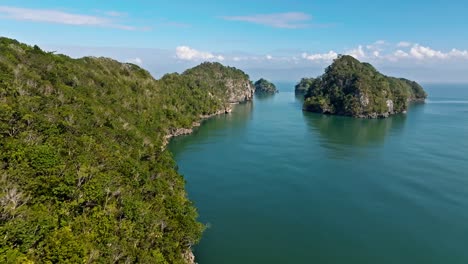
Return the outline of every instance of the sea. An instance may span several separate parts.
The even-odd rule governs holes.
[[[316,114],[302,111],[302,97],[294,94],[294,83],[277,83],[280,92],[274,96],[257,97],[251,102],[238,105],[231,114],[219,116],[207,120],[190,135],[174,138],[168,147],[177,161],[179,172],[185,177],[188,196],[198,209],[199,219],[207,228],[200,242],[194,249],[197,262],[201,264],[317,263],[374,264],[433,263],[468,264],[468,84],[423,84],[429,96],[426,103],[411,104],[408,113],[374,120]]]

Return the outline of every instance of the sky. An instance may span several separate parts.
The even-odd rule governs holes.
[[[468,3],[464,0],[430,1],[414,0],[410,1],[396,0],[391,1],[369,0],[340,1],[336,0],[290,0],[286,1],[262,0],[213,1],[209,0],[188,1],[128,0],[99,1],[93,0],[0,0],[0,36],[14,38],[31,45],[37,44],[44,49],[66,54],[73,57],[92,56],[103,56],[137,64],[148,70],[157,78],[168,72],[181,72],[204,61],[216,61],[245,70],[253,79],[262,77],[277,81],[296,81],[303,77],[319,76],[338,54],[347,54],[372,64],[384,74],[408,78],[423,82],[468,82]]]

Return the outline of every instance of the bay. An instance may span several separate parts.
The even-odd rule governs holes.
[[[468,85],[429,84],[424,86],[430,96],[425,104],[413,104],[408,113],[377,120],[366,120],[315,114],[301,111],[302,99],[293,94],[293,83],[280,83],[280,94],[269,97],[256,97],[253,102],[236,106],[232,114],[215,117],[204,122],[193,134],[173,139],[169,146],[185,179],[189,197],[199,210],[200,220],[209,226],[200,243],[194,250],[200,264],[262,263],[468,263]]]

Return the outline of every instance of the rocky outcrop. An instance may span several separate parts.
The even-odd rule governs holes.
[[[232,107],[231,105],[223,109],[219,110],[214,113],[207,115],[199,115],[200,121],[196,122],[193,122],[191,127],[189,128],[173,128],[169,129],[166,135],[163,139],[162,149],[166,148],[167,144],[169,144],[170,139],[174,137],[191,134],[194,130],[194,128],[201,126],[201,121],[208,119],[215,116],[224,114],[228,114],[232,112]]]
[[[278,93],[278,91],[275,85],[272,83],[262,78],[260,79],[254,83],[255,89],[255,93],[259,95],[272,95]]]
[[[423,102],[427,96],[423,88],[416,82],[404,79],[385,76],[379,72],[371,65],[367,63],[362,63],[350,56],[340,56],[326,70],[324,74],[311,82],[306,79],[301,80],[301,87],[311,84],[306,93],[303,110],[325,114],[342,115],[363,118],[384,118],[394,114],[406,112],[410,102]]]
[[[182,254],[183,258],[185,261],[185,263],[190,264],[196,264],[195,259],[195,257],[192,251],[192,250],[189,249],[187,250]]]
[[[228,100],[229,103],[234,104],[252,100],[254,95],[255,89],[250,80],[240,80],[228,79],[226,82],[227,91],[226,92]]]
[[[252,100],[255,89],[248,75],[239,69],[232,67],[228,67],[216,62],[205,62],[184,72],[183,75],[192,78],[198,86],[208,89],[212,96],[214,96],[226,103],[238,103]]]

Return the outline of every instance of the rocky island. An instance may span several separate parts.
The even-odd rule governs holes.
[[[168,135],[186,133],[203,118],[230,111],[231,104],[251,100],[254,90],[248,76],[240,70],[217,63],[204,63],[181,74],[167,74],[157,81],[145,70],[134,64],[122,63],[106,58],[87,57],[75,59],[45,51],[37,46],[30,46],[9,38],[0,38],[0,187],[0,263],[194,263],[191,247],[200,239],[204,226],[197,221],[197,211],[185,193],[184,182],[169,151],[163,147]]]
[[[362,63],[353,57],[344,55],[340,55],[325,71],[323,75],[312,81],[305,95],[303,110],[325,114],[340,115],[363,118],[383,118],[394,114],[406,112],[410,102],[424,102],[427,95],[423,88],[417,83],[406,79],[390,77],[384,75],[380,73],[369,63]]]
[[[301,94],[305,94],[312,85],[315,80],[315,78],[302,78],[299,83],[298,82],[295,86],[295,94],[299,95]]]
[[[278,91],[275,85],[267,80],[266,80],[262,78],[260,79],[254,83],[255,89],[255,93],[259,95],[272,95],[278,93]]]

